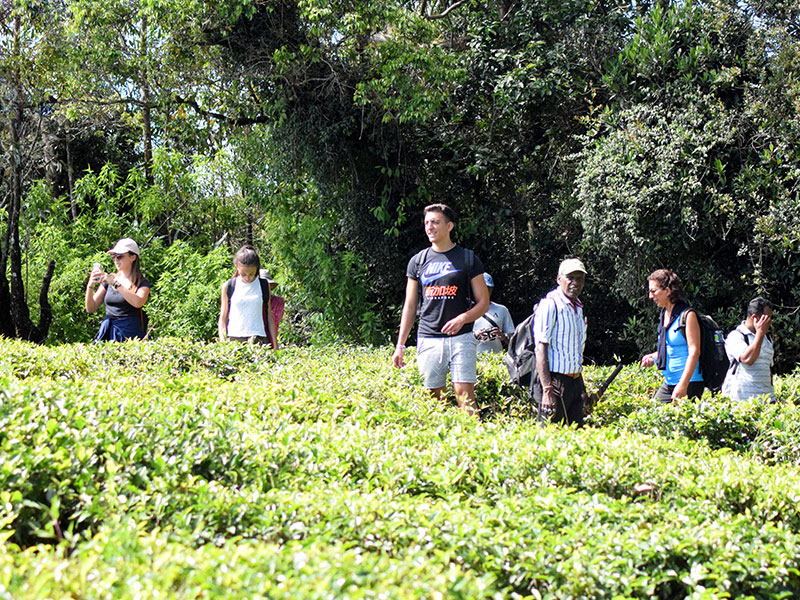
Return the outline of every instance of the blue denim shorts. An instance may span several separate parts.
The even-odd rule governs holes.
[[[424,379],[424,384],[427,389],[443,388],[446,384],[446,376],[449,367],[453,383],[476,383],[477,342],[472,333],[468,332],[457,336],[437,337],[420,337],[417,341],[417,358],[418,368]]]

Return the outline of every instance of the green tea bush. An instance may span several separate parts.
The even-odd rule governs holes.
[[[797,490],[798,467],[786,461],[768,461],[679,435],[631,431],[621,425],[576,429],[540,426],[523,415],[480,420],[429,398],[412,363],[400,370],[390,367],[390,348],[285,348],[278,352],[233,343],[193,343],[167,337],[154,342],[46,347],[0,341],[0,533],[6,542],[0,549],[0,598],[375,598],[664,598],[791,597],[800,587],[800,494]],[[486,400],[503,398],[499,360],[480,361]],[[635,372],[626,370],[608,398],[634,384]],[[587,380],[594,386],[608,370],[588,369]]]

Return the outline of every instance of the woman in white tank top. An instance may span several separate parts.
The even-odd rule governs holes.
[[[218,330],[220,342],[228,339],[268,344],[277,350],[277,332],[269,304],[269,285],[263,285],[258,277],[260,266],[260,260],[253,246],[245,245],[234,256],[234,265],[236,269],[235,279],[223,283],[221,290],[221,300]]]

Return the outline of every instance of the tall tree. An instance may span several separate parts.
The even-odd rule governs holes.
[[[46,69],[47,46],[50,40],[48,33],[56,22],[55,16],[60,8],[57,4],[5,2],[2,6],[0,37],[0,85],[3,89],[3,99],[0,144],[3,150],[4,172],[8,174],[2,178],[2,204],[6,217],[3,242],[0,248],[0,334],[40,342],[47,337],[52,317],[47,294],[56,262],[50,260],[39,291],[39,324],[32,323],[27,300],[20,239],[20,221],[26,187],[31,181],[31,173],[41,172],[42,128],[51,104],[47,88],[39,77]]]

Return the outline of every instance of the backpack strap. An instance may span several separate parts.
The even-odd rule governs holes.
[[[416,255],[418,256],[422,255],[416,264],[416,270],[415,275],[418,281],[420,279],[422,267],[427,260],[430,249],[430,246]]]
[[[230,301],[234,291],[236,282],[236,277],[232,277],[227,281],[226,288],[227,295],[229,303],[230,305]]]
[[[480,317],[488,321],[492,326],[499,329],[500,327],[490,316],[489,318],[488,312]]]
[[[474,304],[474,302],[471,285],[471,275],[474,269],[475,255],[473,250],[465,248],[465,260],[467,267],[467,302],[470,309]]]
[[[679,315],[679,328],[684,338],[688,340],[686,333],[686,326],[687,316],[689,312],[694,312],[697,316],[697,311],[692,308],[687,308]],[[699,321],[699,314],[698,316],[698,323]]]
[[[418,284],[417,315],[421,312],[423,296],[423,286],[420,278],[423,265],[426,263],[430,249],[429,247],[415,255],[420,257],[417,261],[415,267],[415,276]]]

